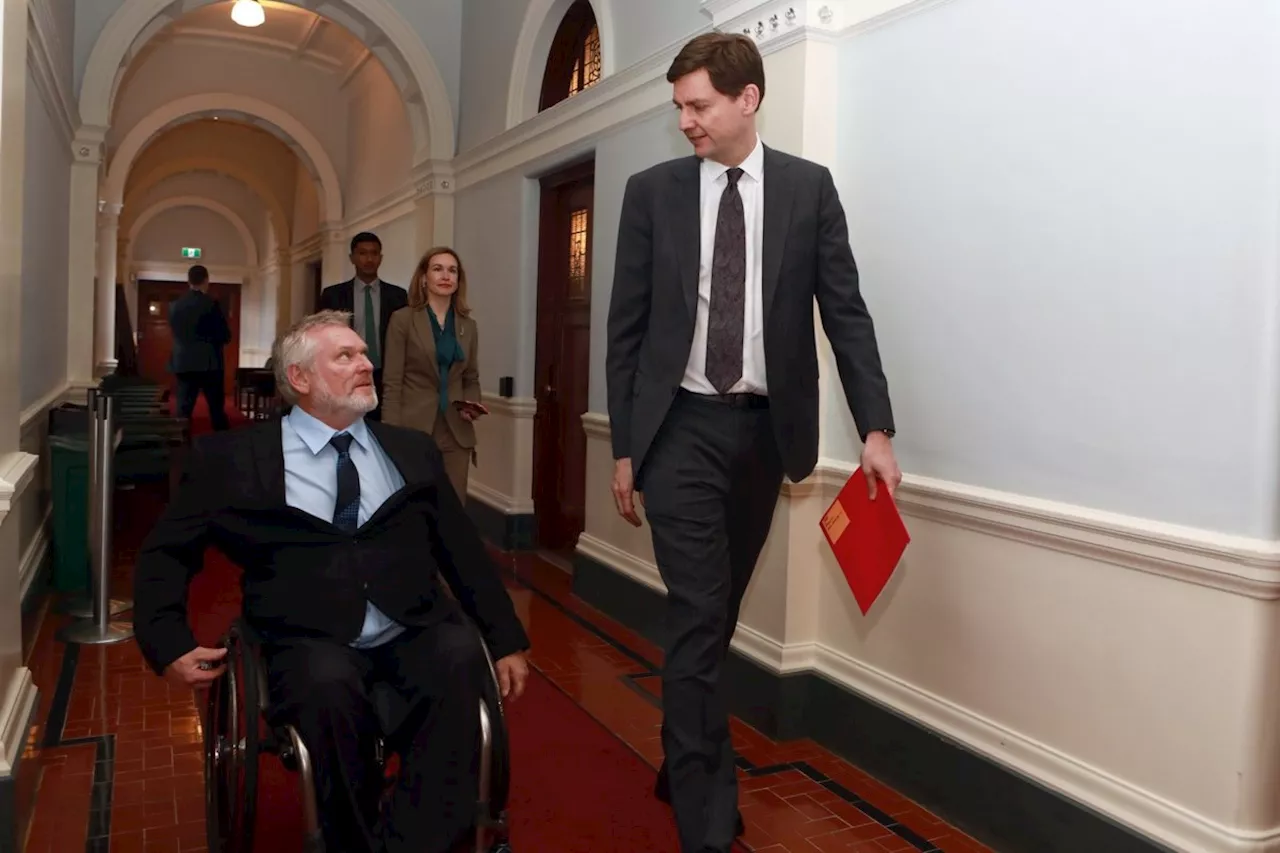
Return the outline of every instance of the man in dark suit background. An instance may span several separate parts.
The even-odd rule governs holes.
[[[380,400],[382,395],[382,362],[387,328],[392,313],[408,304],[408,294],[404,288],[379,280],[379,271],[382,260],[381,240],[373,233],[361,232],[351,239],[350,259],[355,269],[354,279],[322,289],[317,310],[336,310],[352,314],[352,326],[369,347],[368,356],[374,367],[374,385]],[[381,420],[380,404],[367,415],[370,419]]]
[[[272,355],[278,386],[292,409],[283,419],[198,439],[176,497],[143,545],[135,569],[135,633],[151,668],[178,685],[202,687],[222,674],[225,649],[200,648],[187,624],[187,588],[211,545],[243,568],[244,618],[262,638],[273,715],[297,726],[312,758],[326,850],[364,853],[446,853],[466,842],[477,815],[480,695],[490,671],[471,618],[495,657],[502,694],[510,701],[521,694],[528,672],[524,652],[530,644],[493,561],[446,475],[442,455],[428,434],[363,419],[376,403],[371,365],[346,313],[324,311],[303,319],[277,342]],[[382,778],[371,758],[379,726],[369,688],[379,680],[392,686],[411,706],[402,731],[386,733],[402,758],[401,772],[385,820],[378,824]]]
[[[226,430],[229,425],[225,410],[225,366],[223,349],[231,340],[230,328],[219,304],[209,293],[209,273],[203,265],[193,265],[188,272],[189,291],[169,305],[168,322],[171,330],[172,348],[168,368],[177,378],[178,414],[190,419],[199,395],[203,393],[209,409],[212,426],[216,430]]]
[[[873,493],[878,479],[892,491],[902,478],[890,443],[895,428],[871,317],[861,296],[842,207],[828,168],[764,147],[756,132],[756,114],[766,89],[762,59],[752,39],[715,32],[697,37],[684,47],[668,70],[681,130],[693,145],[695,156],[663,163],[631,176],[624,193],[609,318],[606,372],[615,469],[612,487],[619,514],[639,526],[634,500],[643,498],[659,570],[668,591],[664,673],[663,761],[655,793],[672,803],[684,853],[726,852],[742,829],[728,719],[719,681],[743,596],[770,528],[783,476],[799,482],[813,471],[819,448],[818,368],[813,312],[815,298],[864,447],[862,461]]]

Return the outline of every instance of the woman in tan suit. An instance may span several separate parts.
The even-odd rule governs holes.
[[[386,334],[383,364],[383,422],[416,429],[430,434],[441,451],[448,476],[463,503],[467,494],[468,468],[473,459],[476,442],[473,420],[483,412],[478,374],[478,332],[466,299],[466,275],[458,255],[448,247],[431,248],[419,262],[410,286],[408,307],[397,310],[390,318]]]

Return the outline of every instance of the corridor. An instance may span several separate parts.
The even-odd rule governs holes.
[[[660,649],[572,595],[569,573],[535,554],[495,553],[534,646],[534,679],[524,697],[510,707],[513,785],[509,803],[514,851],[644,851],[677,849],[669,810],[652,796],[654,772],[660,760]],[[154,677],[133,645],[69,646],[54,640],[55,629],[66,622],[49,601],[35,625],[28,661],[42,698],[18,782],[22,795],[36,797],[25,853],[206,851],[202,702]],[[967,853],[989,850],[842,759],[808,740],[777,743],[737,720],[733,721],[746,830],[741,848],[752,853],[941,851]],[[256,851],[301,852],[302,822],[296,777],[269,756],[262,759]],[[192,588],[192,621],[200,641],[211,646],[239,612],[236,570],[223,558],[212,555]],[[166,488],[152,486],[120,493],[117,513],[125,519],[116,540],[115,594],[127,597],[135,548],[164,501]]]
[[[453,518],[430,532],[500,567],[479,579],[492,620],[472,615],[502,680],[529,672],[525,696],[500,704],[482,678],[479,715],[451,718],[461,732],[490,724],[501,749],[459,772],[507,778],[508,853],[675,853],[680,831],[741,852],[1278,853],[1280,845],[1280,136],[1280,17],[1270,0],[446,0],[0,0],[0,853],[209,850],[210,827],[253,811],[254,849],[303,853],[306,830],[340,814],[369,847],[376,805],[423,782],[370,725],[328,750],[361,784],[328,786],[324,809],[302,795],[299,746],[272,741],[252,797],[218,796],[242,739],[195,694],[153,675],[143,655],[201,678],[181,622],[159,644],[64,642],[98,568],[109,568],[122,621],[155,627],[133,582],[140,545],[172,498],[170,485],[222,402],[234,439],[199,491],[293,516],[278,528],[239,519],[243,550],[211,551],[191,590],[188,627],[211,646],[267,591],[310,631],[355,637],[331,657],[418,675],[460,651],[446,643],[375,653],[379,631],[436,631],[439,552],[421,548],[424,519]],[[884,585],[867,601],[869,533],[861,562],[834,546],[849,484],[869,471],[893,487]],[[85,402],[98,390],[117,401],[121,426],[106,492],[114,509],[107,558],[97,559]],[[392,497],[409,520],[394,544],[361,549],[360,529]],[[666,674],[667,744],[679,766],[675,809],[660,785]],[[272,549],[329,561],[317,585],[299,563],[256,565]],[[734,757],[742,833],[731,831]],[[347,720],[369,721],[373,702],[352,702]],[[415,744],[456,751],[471,735]],[[400,688],[417,710],[428,688]],[[372,552],[403,570],[375,573]]]

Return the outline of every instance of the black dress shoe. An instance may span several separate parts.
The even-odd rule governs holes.
[[[670,803],[670,797],[669,784],[665,773],[659,772],[654,789],[654,795],[659,801],[669,805]],[[742,817],[739,811],[736,817],[735,837],[739,837],[745,834],[745,825]]]

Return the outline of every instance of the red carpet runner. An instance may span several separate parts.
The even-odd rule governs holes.
[[[652,797],[653,769],[535,670],[521,699],[508,706],[507,716],[511,739],[512,791],[508,806],[512,822],[511,840],[516,853],[585,853],[599,851],[671,851],[679,848],[669,811]],[[295,775],[286,771],[276,759],[266,755],[261,763],[257,851],[288,853],[299,850],[302,823]],[[204,571],[193,580],[189,601],[192,626],[201,645],[214,644],[240,610],[238,570],[219,554],[210,551]]]

